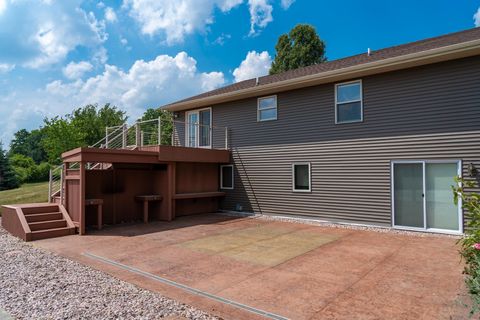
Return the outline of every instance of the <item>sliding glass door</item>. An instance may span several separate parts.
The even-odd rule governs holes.
[[[191,111],[186,113],[187,122],[186,123],[186,146],[191,147],[198,147],[207,148],[211,147],[211,134],[212,130],[211,123],[211,108],[199,110]]]
[[[397,227],[438,231],[457,232],[461,232],[461,210],[453,202],[453,195],[451,187],[455,184],[454,177],[460,174],[460,165],[458,161],[398,161],[392,163],[392,194],[393,224]]]

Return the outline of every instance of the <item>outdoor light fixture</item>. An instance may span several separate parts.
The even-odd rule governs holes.
[[[173,118],[175,119],[179,118],[179,113],[177,112],[173,112]]]
[[[468,173],[470,177],[476,177],[478,173],[478,171],[476,167],[475,167],[473,163],[470,163],[468,166]]]

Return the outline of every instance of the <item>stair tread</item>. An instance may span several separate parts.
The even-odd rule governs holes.
[[[62,213],[59,211],[50,211],[48,212],[32,213],[24,213],[25,216],[35,216],[42,215],[53,214]]]
[[[32,231],[33,234],[35,234],[47,232],[52,232],[56,231],[67,230],[74,229],[74,227],[70,227],[66,226],[67,227],[63,227],[47,229]]]
[[[67,220],[63,219],[55,219],[53,220],[38,221],[32,222],[28,222],[29,225],[35,225],[48,223],[53,222],[63,222]]]

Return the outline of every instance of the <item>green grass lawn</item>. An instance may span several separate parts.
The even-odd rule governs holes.
[[[48,198],[48,182],[41,182],[39,183],[30,183],[22,185],[21,187],[13,190],[0,191],[0,205],[10,204],[27,203],[36,203],[47,202]],[[1,214],[1,206],[0,208],[0,216]]]

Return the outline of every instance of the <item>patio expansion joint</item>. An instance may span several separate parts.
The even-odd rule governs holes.
[[[321,308],[313,313],[313,316],[308,319],[314,320],[312,319],[318,319],[319,314],[320,314],[325,310],[336,300],[340,297],[345,294],[353,287],[369,275],[376,269],[380,266],[382,265],[392,257],[396,255],[400,250],[404,248],[404,244],[400,244],[398,248],[394,250],[389,254],[383,258],[380,262],[376,263],[372,268],[368,270],[358,279],[351,284],[346,288],[337,294],[332,298]]]
[[[82,255],[101,262],[117,267],[142,276],[153,280],[185,291],[191,294],[206,298],[241,309],[245,311],[271,319],[278,320],[288,320],[288,318],[266,311],[259,309],[234,301],[197,289],[188,286],[156,275],[109,259],[93,254],[85,252]]]

